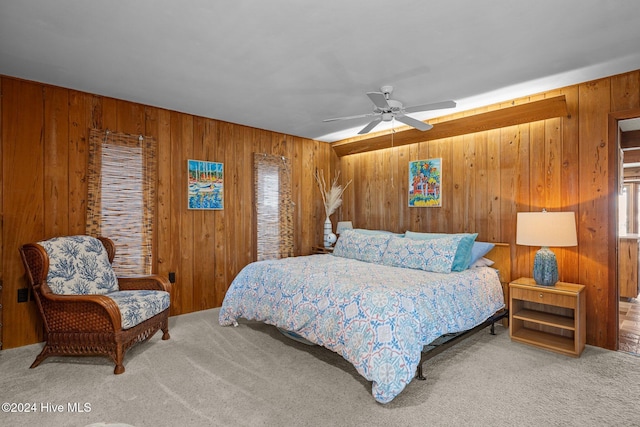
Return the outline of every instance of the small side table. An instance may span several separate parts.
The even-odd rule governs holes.
[[[329,254],[333,252],[334,248],[335,247],[331,247],[327,248],[323,246],[312,246],[312,254]]]
[[[558,282],[553,286],[539,286],[530,278],[521,278],[511,282],[509,286],[510,309],[510,336],[512,340],[543,348],[559,353],[574,357],[579,357],[585,347],[586,335],[585,286],[566,282]]]

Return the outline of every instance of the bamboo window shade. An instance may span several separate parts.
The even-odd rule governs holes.
[[[153,225],[155,209],[157,166],[156,150],[153,138],[112,132],[105,130],[91,129],[89,143],[88,190],[87,215],[87,234],[94,236],[105,236],[113,240],[117,249],[113,267],[118,275],[146,275],[152,273],[152,257]]]
[[[256,260],[276,259],[293,256],[294,247],[293,236],[293,213],[294,205],[291,192],[291,168],[289,159],[282,156],[254,153],[254,198],[256,229]]]

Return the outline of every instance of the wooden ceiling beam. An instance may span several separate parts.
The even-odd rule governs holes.
[[[402,131],[396,131],[393,137],[393,146],[398,146],[468,134],[499,128],[569,115],[564,94],[554,97],[487,112],[434,124],[432,129],[424,132],[416,129],[410,129]],[[353,154],[388,148],[392,146],[391,131],[387,131],[369,136],[356,137],[334,142],[331,145],[338,157]]]

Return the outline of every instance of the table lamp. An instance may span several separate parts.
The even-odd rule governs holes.
[[[336,232],[337,235],[339,235],[345,230],[349,229],[353,229],[353,226],[351,221],[341,221],[337,223]]]
[[[548,247],[568,247],[577,245],[576,221],[574,212],[548,212],[544,210],[540,212],[517,212],[516,244],[530,246],[538,246],[542,247],[536,252],[534,261],[533,278],[538,285],[553,286],[558,280],[558,270],[556,256]]]

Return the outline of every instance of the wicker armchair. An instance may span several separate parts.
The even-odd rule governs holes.
[[[30,367],[34,368],[49,356],[89,356],[102,355],[111,358],[115,364],[114,374],[122,374],[125,370],[123,360],[125,353],[133,344],[150,339],[160,328],[163,332],[162,340],[169,339],[168,324],[170,283],[164,278],[156,275],[140,277],[116,278],[111,267],[115,254],[115,245],[110,239],[102,237],[97,239],[87,236],[71,236],[52,239],[44,242],[26,244],[19,248],[29,284],[44,322],[45,332],[45,346]],[[69,284],[76,276],[88,281],[94,276],[94,282]],[[68,257],[63,257],[72,252],[77,262],[73,266]],[[108,278],[109,286],[103,286]],[[57,253],[51,250],[57,248]]]

